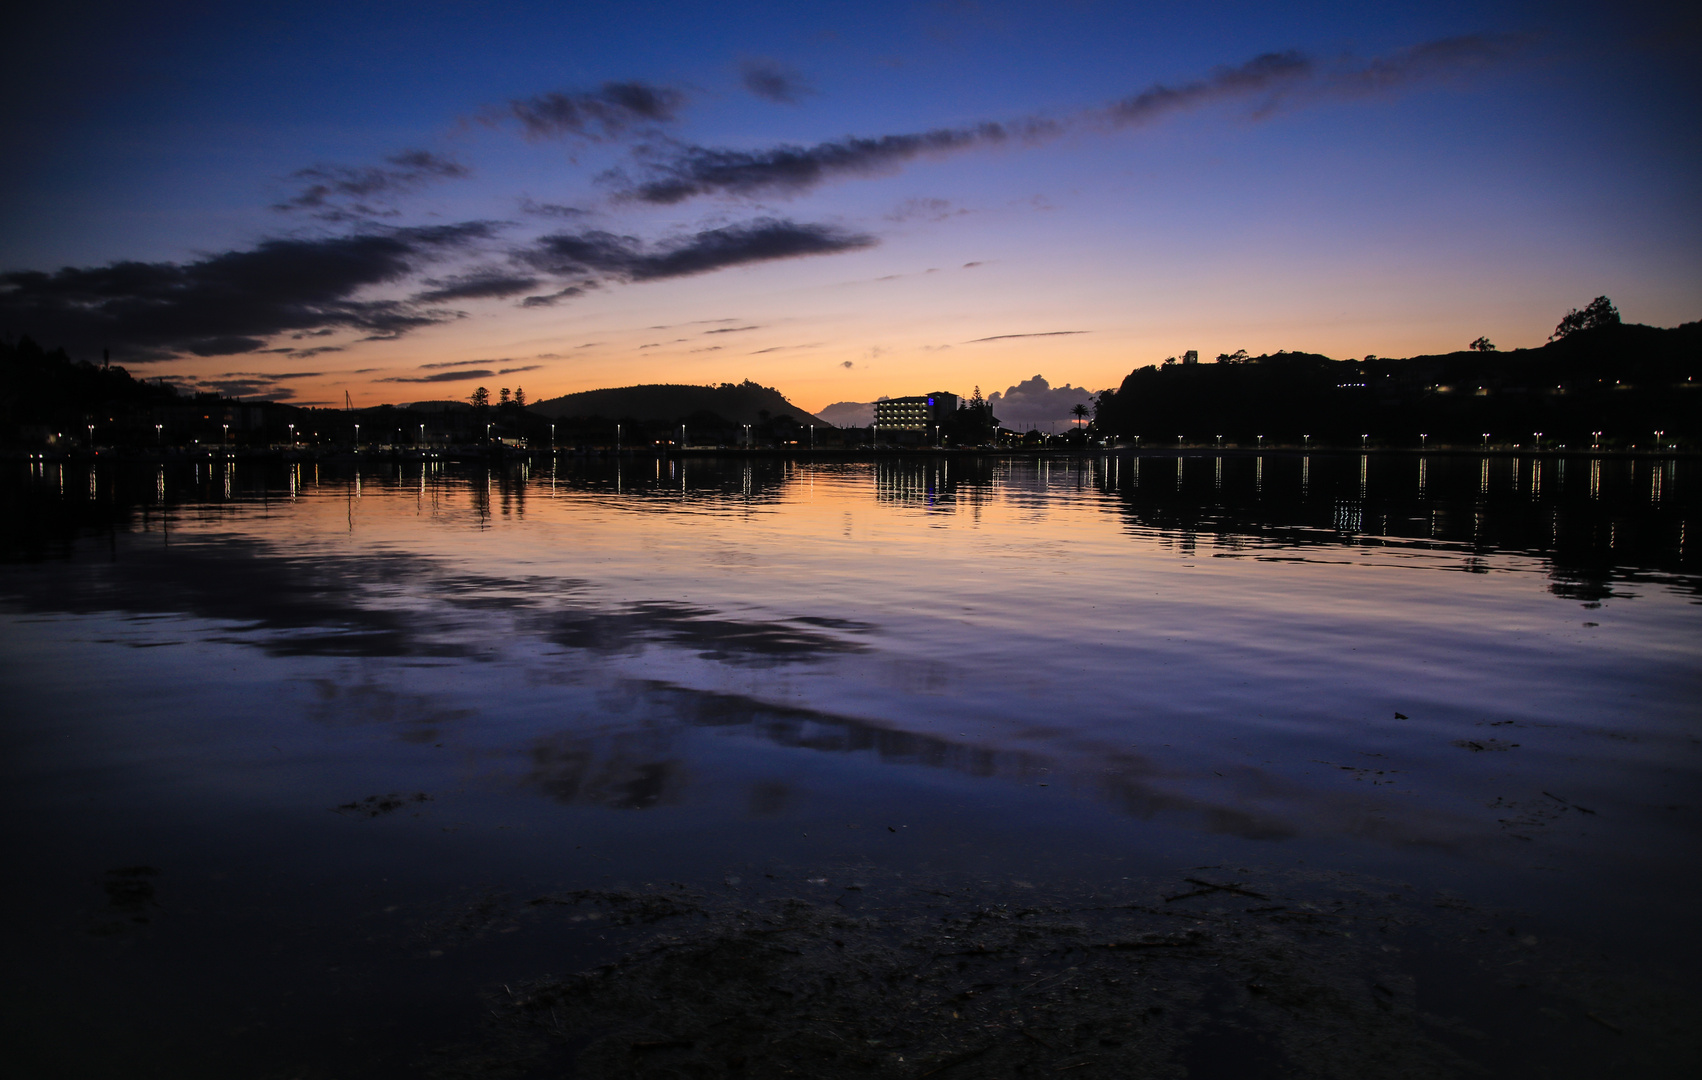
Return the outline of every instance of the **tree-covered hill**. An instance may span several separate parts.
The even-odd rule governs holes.
[[[1659,429],[1665,442],[1702,439],[1702,322],[1666,329],[1614,321],[1571,329],[1543,347],[1499,352],[1491,348],[1401,359],[1334,360],[1318,354],[1281,352],[1254,357],[1226,356],[1213,363],[1167,364],[1137,368],[1099,402],[1095,420],[1101,432],[1152,443],[1213,441],[1220,434],[1228,444],[1253,445],[1262,434],[1267,442],[1357,445],[1367,435],[1372,445],[1418,445],[1423,434],[1431,444],[1480,445],[1486,432],[1491,442],[1589,445],[1600,431],[1603,444],[1649,444]]]
[[[725,383],[715,386],[676,384],[652,384],[587,391],[537,402],[530,406],[531,411],[552,418],[586,417],[629,418],[647,422],[679,423],[696,414],[712,414],[734,424],[755,424],[786,415],[800,423],[832,426],[788,401],[778,390],[747,380],[741,384]]]

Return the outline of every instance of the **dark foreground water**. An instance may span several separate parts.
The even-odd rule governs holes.
[[[0,767],[7,804],[3,1031],[9,1076],[82,1076],[1075,1075],[1691,1075],[1697,1064],[1702,732],[1702,490],[1692,461],[1273,455],[815,462],[766,459],[540,463],[495,469],[406,464],[17,467],[6,479],[0,574]]]

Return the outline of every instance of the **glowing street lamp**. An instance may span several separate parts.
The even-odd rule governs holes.
[[[1262,450],[1262,445],[1263,435],[1256,435],[1257,447]]]
[[[1657,443],[1657,448],[1664,434],[1664,430],[1656,430],[1654,433]]]
[[[1487,443],[1491,433],[1482,433],[1482,438],[1483,442],[1482,445],[1484,450],[1487,450]]]
[[[156,433],[156,443],[158,447],[163,447],[163,424],[159,423],[155,423]]]
[[[1362,449],[1367,448],[1368,444],[1368,434],[1362,434]]]
[[[1420,436],[1421,440],[1421,450],[1427,448],[1427,434],[1421,432]]]
[[[221,442],[221,450],[224,451],[228,449],[228,432],[229,424],[227,423],[222,424],[223,432]]]
[[[289,430],[292,447],[296,446],[295,428],[296,426],[293,422],[287,425]]]
[[[88,436],[87,446],[93,447],[93,435],[94,425],[91,424],[86,425]]]
[[[1309,440],[1310,436],[1306,434],[1303,434],[1303,448],[1309,448]]]
[[[1215,436],[1217,448],[1221,449],[1222,445],[1223,435],[1220,434]]]
[[[423,447],[424,441],[424,431],[425,425],[422,423],[418,425],[419,435],[417,442],[417,447]]]
[[[1599,449],[1602,432],[1600,430],[1591,432],[1593,441],[1592,446],[1593,449]]]
[[[555,447],[555,423],[552,422],[549,426],[550,434],[550,447],[552,451]]]
[[[357,422],[354,426],[354,448],[358,451],[360,439],[359,438],[360,425]]]
[[[617,422],[616,429],[616,446],[617,454],[621,451],[622,430],[622,425]]]

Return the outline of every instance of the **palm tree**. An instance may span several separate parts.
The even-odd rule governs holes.
[[[1070,409],[1072,414],[1079,421],[1085,421],[1090,411],[1087,405],[1083,403],[1078,403]]]

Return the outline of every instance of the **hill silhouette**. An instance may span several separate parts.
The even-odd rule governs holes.
[[[778,390],[747,380],[740,384],[724,383],[717,386],[678,384],[650,384],[586,391],[536,402],[528,406],[531,412],[554,419],[601,417],[613,419],[630,418],[650,423],[681,423],[694,416],[711,414],[735,425],[760,423],[785,416],[799,423],[833,426],[788,401]]]
[[[1253,445],[1260,434],[1270,442],[1359,445],[1365,435],[1373,445],[1419,445],[1421,433],[1435,444],[1479,445],[1487,432],[1492,442],[1532,442],[1590,445],[1598,431],[1603,444],[1649,443],[1659,428],[1664,442],[1702,438],[1702,321],[1667,329],[1615,322],[1574,331],[1539,348],[1503,352],[1470,350],[1400,359],[1336,360],[1316,353],[1282,352],[1254,357],[1224,356],[1216,362],[1139,367],[1099,400],[1095,424],[1103,433],[1157,443],[1178,440]]]

